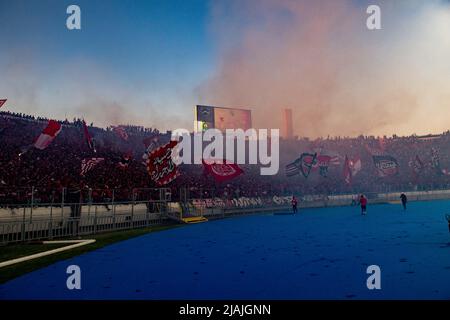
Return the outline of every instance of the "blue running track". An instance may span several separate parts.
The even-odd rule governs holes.
[[[450,201],[410,202],[406,214],[398,204],[368,205],[368,216],[361,216],[358,207],[341,207],[300,210],[298,215],[257,215],[213,221],[152,233],[108,246],[41,269],[0,285],[0,299],[450,299],[450,235],[444,215],[450,212]],[[66,286],[66,267],[77,264],[81,269],[81,290],[68,290]],[[368,290],[366,284],[367,276],[366,267],[375,264],[381,267],[381,290]]]

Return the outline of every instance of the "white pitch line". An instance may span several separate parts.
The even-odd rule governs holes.
[[[70,245],[58,248],[52,250],[46,251],[31,255],[2,262],[0,264],[0,268],[7,266],[34,259],[42,257],[61,252],[93,243],[97,240],[94,239],[89,239],[85,240],[71,240],[49,241],[43,241],[43,244],[55,244],[74,243]]]

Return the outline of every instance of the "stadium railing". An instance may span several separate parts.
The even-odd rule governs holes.
[[[76,202],[70,201],[71,197],[67,195],[71,191],[63,190],[49,202],[40,202],[34,194],[34,187],[28,193],[29,197],[20,198],[15,201],[0,203],[0,244],[15,242],[22,242],[67,237],[74,237],[118,230],[138,228],[162,224],[169,222],[167,214],[168,204],[171,200],[170,188],[148,188],[134,189],[130,192],[129,197],[124,197],[124,190],[115,189],[109,190],[79,190],[80,201]],[[96,200],[94,194],[101,195]],[[83,193],[88,196],[83,199]],[[56,197],[58,201],[53,201]]]
[[[171,189],[165,188],[120,189],[80,190],[78,194],[64,188],[61,192],[50,191],[50,202],[41,201],[35,187],[24,190],[17,190],[10,193],[16,196],[15,201],[5,201],[5,191],[0,189],[0,244],[69,237],[75,237],[119,230],[141,228],[153,225],[162,225],[174,221],[182,222],[184,217],[200,215],[209,219],[219,219],[232,216],[259,213],[268,213],[291,210],[291,196],[240,197],[234,198],[217,196],[212,190],[191,193],[179,190],[180,199],[172,199]],[[299,196],[299,208],[336,206],[357,205],[358,194],[340,194],[338,195],[309,195]],[[404,192],[410,201],[425,200],[450,199],[450,190],[432,190]],[[370,204],[390,202],[399,202],[401,192],[388,192],[386,193],[365,193]],[[80,199],[77,203],[73,201],[75,195]]]

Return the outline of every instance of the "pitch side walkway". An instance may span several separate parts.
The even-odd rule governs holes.
[[[0,286],[0,299],[288,299],[450,299],[450,237],[444,215],[450,212],[450,201],[411,202],[405,214],[398,204],[369,205],[367,217],[360,216],[358,207],[339,207],[301,210],[298,215],[258,215],[218,220],[150,234],[118,243],[50,266],[23,276]],[[375,264],[381,267],[381,290],[368,290],[366,286],[366,267]],[[68,290],[66,286],[66,267],[76,264],[81,268],[81,290]]]

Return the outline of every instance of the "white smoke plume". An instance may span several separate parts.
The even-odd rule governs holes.
[[[348,1],[251,0],[214,2],[211,29],[218,46],[218,66],[214,75],[198,90],[203,98],[211,104],[221,106],[240,106],[253,108],[254,126],[271,128],[281,126],[281,108],[293,108],[295,133],[302,136],[350,135],[369,134],[381,135],[438,133],[450,129],[450,118],[446,116],[450,101],[450,6],[443,1],[377,1],[381,9],[382,30],[369,31],[366,26],[366,7],[374,2]]]

